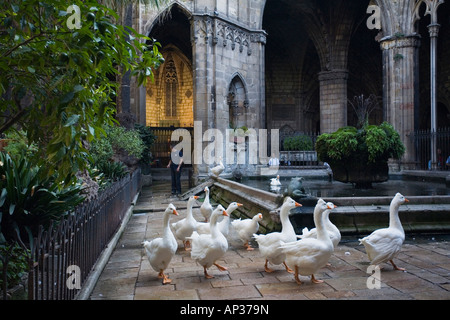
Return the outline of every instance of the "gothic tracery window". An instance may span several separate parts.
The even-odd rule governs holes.
[[[165,111],[167,117],[173,117],[177,116],[177,74],[175,64],[172,59],[167,62],[165,69],[165,94],[166,92]]]

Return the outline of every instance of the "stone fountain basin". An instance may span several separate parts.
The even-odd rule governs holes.
[[[233,212],[233,218],[252,218],[255,214],[263,213],[263,220],[260,224],[260,232],[265,233],[280,230],[281,226],[277,212],[283,201],[283,196],[255,188],[233,181],[218,177],[214,179],[211,189],[211,196],[216,202],[221,204],[225,207],[233,201],[241,202],[244,206]],[[392,197],[324,197],[324,201],[330,201],[338,206],[330,215],[330,219],[340,230],[343,235],[363,235],[371,233],[375,229],[387,227],[389,219],[389,207]],[[408,196],[409,203],[402,205],[399,210],[400,219],[406,233],[445,233],[450,231],[450,195],[439,195],[437,196]],[[306,199],[295,199],[304,206],[291,210],[291,221],[298,235],[304,227],[313,228],[313,207],[318,198],[310,197]]]

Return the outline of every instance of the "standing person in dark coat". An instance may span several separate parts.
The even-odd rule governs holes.
[[[167,164],[167,168],[170,168],[171,173],[172,189],[172,195],[181,195],[181,175],[183,164],[183,151],[181,150],[177,150],[174,145],[171,145],[171,158],[168,165]]]

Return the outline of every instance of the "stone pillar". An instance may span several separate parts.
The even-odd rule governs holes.
[[[436,135],[435,135],[437,128],[437,88],[436,83],[437,77],[436,62],[437,38],[440,25],[436,23],[433,23],[428,26],[430,38],[430,91],[431,113],[431,131],[433,135],[431,141],[431,157],[432,169],[435,170],[437,169],[437,148]]]
[[[320,131],[323,133],[331,133],[342,127],[347,125],[347,88],[348,70],[332,70],[330,71],[323,71],[319,73],[320,91]]]
[[[193,110],[194,121],[200,122],[200,126],[196,126],[201,129],[194,130],[202,132],[194,132],[194,146],[192,159],[194,163],[193,168],[193,178],[196,181],[200,175],[206,175],[207,168],[202,160],[199,164],[204,147],[203,143],[198,144],[198,140],[202,141],[203,133],[207,128],[212,127],[214,122],[213,111],[210,104],[211,100],[211,64],[209,51],[210,49],[209,42],[211,21],[205,19],[201,16],[193,16],[191,23],[191,41],[193,56],[192,62],[193,66],[193,78],[194,106]]]
[[[383,105],[384,119],[392,125],[398,131],[405,146],[406,150],[401,162],[401,169],[415,169],[415,148],[413,139],[414,125],[415,96],[418,94],[417,82],[415,78],[417,75],[416,68],[418,68],[416,61],[417,48],[420,44],[419,36],[415,34],[407,36],[392,36],[381,39],[381,44],[383,64]]]

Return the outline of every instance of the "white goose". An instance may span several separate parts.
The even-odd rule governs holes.
[[[218,165],[210,169],[213,174],[217,177],[223,172],[225,168],[221,160],[220,160]]]
[[[164,274],[164,271],[168,266],[178,247],[177,242],[172,232],[169,227],[169,220],[171,214],[178,215],[175,207],[173,204],[169,204],[164,213],[163,220],[163,234],[162,238],[156,238],[151,241],[145,241],[142,243],[151,266],[156,272],[159,272],[158,278],[163,278],[162,283],[165,284],[172,283],[168,276]]]
[[[280,186],[281,184],[279,175],[277,175],[276,178],[271,178],[270,185],[273,186]]]
[[[218,228],[217,221],[220,215],[228,216],[226,210],[220,205],[213,211],[211,217],[211,234],[203,234],[199,235],[195,230],[192,235],[193,236],[187,238],[192,240],[191,258],[199,263],[204,269],[205,278],[209,279],[214,277],[207,273],[207,269],[213,265],[215,265],[220,271],[226,271],[226,268],[216,263],[216,261],[222,257],[226,252],[228,248],[228,243],[225,237]]]
[[[281,250],[280,247],[283,243],[296,241],[296,235],[293,227],[289,219],[289,211],[293,208],[301,205],[289,197],[286,197],[284,202],[280,210],[280,217],[282,228],[281,232],[274,232],[264,235],[258,235],[254,234],[254,237],[258,243],[261,255],[266,258],[264,267],[266,272],[273,272],[273,270],[268,267],[268,262],[277,265],[283,263],[288,272],[293,272],[288,267],[284,261],[286,256]]]
[[[233,202],[228,205],[228,206],[226,210],[228,215],[229,216],[226,216],[219,222],[217,224],[220,231],[224,236],[228,236],[229,232],[229,227],[231,223],[231,213],[239,207],[244,205],[240,204],[242,203]],[[208,222],[197,222],[197,229],[196,231],[200,234],[209,234],[211,229],[211,224]]]
[[[330,221],[329,216],[330,213],[332,209],[337,207],[337,206],[330,202],[329,203],[328,201],[327,206],[331,208],[331,209],[326,209],[324,213],[323,214],[323,218],[324,226],[327,230],[334,247],[335,249],[339,243],[341,239],[341,234],[338,228]],[[305,227],[302,231],[302,235],[297,236],[297,238],[303,239],[310,238],[317,238],[317,228],[313,228],[309,230]]]
[[[286,243],[281,246],[282,252],[286,254],[286,262],[289,267],[295,269],[295,280],[300,286],[299,274],[304,276],[311,275],[311,281],[314,283],[320,283],[324,281],[315,279],[314,274],[319,269],[326,265],[334,250],[333,243],[332,243],[327,230],[324,225],[323,218],[323,214],[327,209],[331,209],[334,207],[328,205],[320,198],[314,209],[314,221],[317,232],[317,238],[307,238],[294,242]]]
[[[200,208],[200,211],[202,215],[205,219],[205,222],[207,222],[211,215],[213,211],[213,209],[210,203],[209,194],[209,188],[206,186],[204,189],[205,194],[205,198]]]
[[[392,260],[400,251],[405,238],[405,234],[398,213],[400,205],[409,201],[404,196],[399,193],[397,193],[392,200],[390,205],[389,222],[389,226],[390,227],[376,230],[371,234],[359,240],[365,247],[371,265],[377,265],[389,261],[396,270],[404,271],[405,269],[397,267]]]
[[[233,227],[236,231],[240,239],[244,243],[244,247],[249,251],[254,250],[249,243],[253,235],[258,231],[259,227],[259,222],[262,221],[263,216],[260,212],[251,219],[247,219],[241,220],[242,219],[235,220],[231,223]]]
[[[184,246],[185,250],[190,250],[190,241],[185,238],[191,236],[196,229],[198,223],[193,216],[192,210],[195,200],[199,198],[198,196],[191,196],[188,200],[187,204],[187,208],[186,212],[187,212],[186,218],[173,223],[172,224],[173,230],[174,228],[176,238],[182,241]]]

